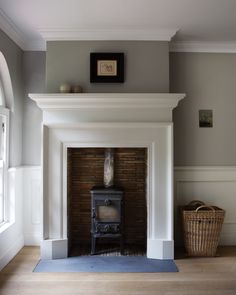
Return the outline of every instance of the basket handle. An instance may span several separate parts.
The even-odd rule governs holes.
[[[201,209],[204,208],[208,208],[215,212],[215,211],[214,207],[205,205],[202,205],[198,207],[195,211],[197,212]]]
[[[205,203],[199,200],[195,200],[191,201],[188,205],[188,206],[191,205],[205,205]]]

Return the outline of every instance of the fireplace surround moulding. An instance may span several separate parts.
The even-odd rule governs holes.
[[[173,138],[172,111],[185,96],[184,94],[157,93],[126,93],[54,94],[29,94],[30,98],[36,102],[43,112],[43,120],[42,124],[43,136],[42,150],[43,192],[42,198],[43,208],[42,216],[43,220],[43,238],[41,246],[41,259],[63,258],[67,256],[68,243],[67,238],[67,152],[68,148],[93,147],[146,147],[148,152],[147,185],[147,257],[159,259],[173,259],[174,255],[173,224]]]

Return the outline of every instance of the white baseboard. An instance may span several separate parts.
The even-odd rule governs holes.
[[[24,245],[27,246],[40,246],[42,239],[42,237],[40,233],[24,233]]]
[[[22,234],[21,236],[19,236],[15,243],[14,243],[10,249],[4,253],[2,255],[0,259],[0,271],[10,262],[23,247],[24,245],[24,238]]]

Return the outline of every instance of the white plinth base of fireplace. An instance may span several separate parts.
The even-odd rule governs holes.
[[[172,240],[151,239],[148,239],[147,242],[147,256],[148,258],[157,259],[173,259],[174,257],[174,241]]]
[[[68,257],[68,240],[66,239],[46,239],[41,242],[41,259],[60,259]]]
[[[179,100],[184,98],[184,94],[149,94],[145,93],[113,94],[34,94],[30,96],[43,111],[43,155],[42,159],[43,175],[43,239],[41,247],[41,259],[67,258],[68,245],[67,236],[67,152],[68,148],[90,148],[109,147],[113,148],[126,147],[138,147],[147,148],[147,257],[159,259],[173,259],[174,255],[173,226],[173,138],[172,111],[177,105]]]
[[[148,239],[147,242],[147,257],[153,259],[173,259],[174,257],[174,241],[172,240],[149,239]],[[59,239],[51,240],[53,239],[49,240],[43,240],[41,244],[41,259],[55,259],[64,258],[68,257],[68,240],[66,239],[57,240]]]

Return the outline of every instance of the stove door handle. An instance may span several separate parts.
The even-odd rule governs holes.
[[[93,207],[92,214],[92,218],[95,219],[96,219],[96,211]]]

